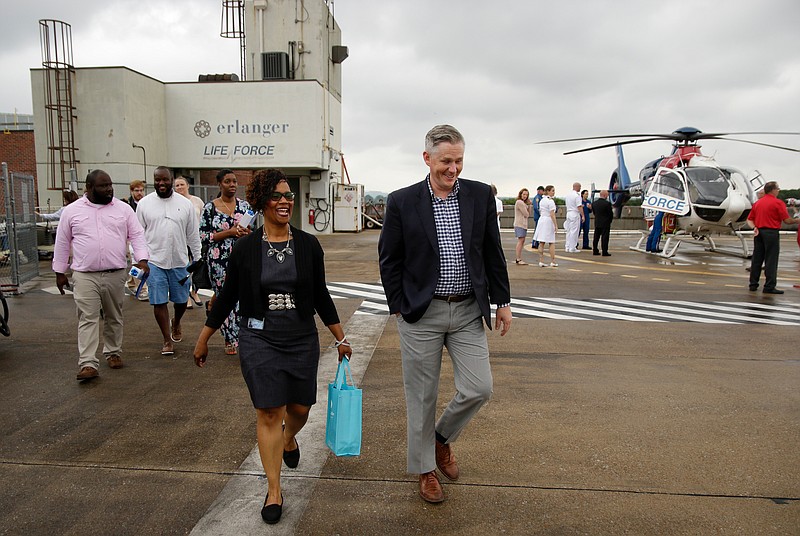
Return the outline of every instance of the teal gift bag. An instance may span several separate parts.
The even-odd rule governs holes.
[[[349,360],[345,358],[338,365],[335,380],[328,385],[328,395],[326,433],[326,444],[336,456],[360,456],[362,431],[362,390],[355,387],[349,364]],[[347,375],[351,383],[347,384]]]

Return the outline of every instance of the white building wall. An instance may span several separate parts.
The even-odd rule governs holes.
[[[164,83],[124,67],[77,68],[72,93],[76,109],[75,138],[79,162],[77,173],[79,194],[89,170],[100,168],[112,175],[117,198],[129,195],[126,186],[132,179],[143,179],[151,186],[153,169],[159,165],[189,170],[281,168],[290,178],[299,196],[294,209],[303,216],[292,221],[311,233],[316,231],[308,222],[307,212],[326,203],[332,208],[331,184],[343,180],[341,154],[341,65],[331,62],[331,46],[341,44],[341,33],[324,0],[246,0],[248,82]],[[55,194],[47,189],[47,140],[45,127],[43,70],[31,70],[40,200]],[[261,81],[261,51],[290,51],[289,42],[294,42],[295,79]],[[132,144],[145,147],[147,168],[142,150]],[[332,232],[332,224],[323,232]]]
[[[272,81],[268,82],[168,84],[166,89],[167,131],[170,166],[196,168],[262,168],[266,167],[320,169],[326,168],[326,148],[324,144],[329,125],[326,119],[326,92],[317,82]]]
[[[168,162],[166,131],[164,84],[156,80],[124,67],[103,68],[81,68],[76,70],[73,86],[73,103],[77,117],[74,122],[78,163],[77,170],[78,189],[81,194],[86,175],[92,170],[100,168],[109,173],[115,183],[127,183],[135,179],[141,179],[151,184],[154,167]],[[35,138],[40,200],[53,196],[53,192],[47,190],[47,160],[49,156],[45,126],[43,69],[31,70],[35,130]],[[128,195],[128,190],[115,185],[115,195],[123,197]],[[147,170],[144,169],[144,155],[141,149],[132,147],[133,142],[146,148]]]
[[[341,31],[325,2],[321,0],[301,2],[297,0],[245,0],[246,70],[249,80],[263,80],[261,52],[287,52],[290,56],[290,63],[295,65],[295,80],[317,80],[341,100],[341,65],[332,63],[331,59],[331,46],[341,45]],[[289,43],[295,43],[294,47]]]

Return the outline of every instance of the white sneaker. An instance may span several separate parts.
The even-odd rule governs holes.
[[[540,267],[545,267],[549,266],[548,264],[541,262],[538,263]]]
[[[552,262],[548,265],[551,267],[558,267],[558,264],[554,262]]]

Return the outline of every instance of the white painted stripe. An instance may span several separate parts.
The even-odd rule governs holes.
[[[59,291],[57,286],[53,286],[53,287],[42,288],[41,290],[50,294],[56,295],[60,295],[60,291]],[[73,292],[70,290],[64,289],[65,295],[73,295]]]
[[[604,319],[611,319],[631,321],[645,321],[662,322],[662,320],[637,317],[618,314],[606,311],[598,311],[587,308],[594,304],[582,301],[565,299],[534,298],[534,302],[519,300],[519,303],[524,303],[531,307],[535,308],[538,312],[544,307],[548,310],[552,310],[557,312],[578,314],[583,318],[595,316]],[[569,307],[562,305],[563,304],[577,305],[577,307]],[[512,313],[516,312],[512,307]],[[638,313],[640,311],[634,310]]]
[[[732,322],[715,318],[721,315],[714,315],[714,317],[707,317],[699,316],[695,313],[686,309],[667,305],[656,302],[641,302],[632,300],[602,299],[601,301],[612,303],[616,303],[638,307],[648,310],[664,311],[670,313],[670,318],[679,318],[686,321],[703,323],[726,324],[735,324],[741,322]]]
[[[332,285],[337,286],[349,287],[357,289],[363,289],[375,292],[383,293],[384,290],[381,284],[364,283],[354,282],[335,282],[327,284],[329,289]]]
[[[328,289],[331,295],[340,294],[350,297],[361,298],[369,298],[386,301],[385,295],[381,292],[367,292],[362,290],[356,291],[346,288],[341,288],[334,284],[329,284]]]
[[[791,325],[800,323],[800,315],[789,313],[783,313],[772,310],[767,310],[749,311],[751,314],[759,316],[750,316],[747,310],[741,306],[727,306],[723,304],[708,304],[684,301],[676,300],[663,301],[669,303],[703,309],[710,309],[714,312],[719,311],[724,311],[743,315],[747,318],[768,320],[772,319],[776,320],[780,319],[789,320]]]
[[[306,508],[330,452],[325,444],[327,393],[328,384],[335,376],[338,352],[331,347],[321,352],[318,376],[317,405],[312,410],[305,426],[298,436],[302,457],[298,469],[282,468],[281,482],[284,495],[285,507],[278,529],[281,534],[293,534]],[[239,536],[262,535],[269,531],[260,516],[267,486],[256,445],[235,475],[231,477],[222,491],[190,533],[195,536],[216,536],[222,534],[235,534]],[[360,385],[364,374],[387,322],[389,316],[363,315],[353,315],[347,323],[345,331],[354,349],[351,371],[356,385]]]
[[[389,310],[388,304],[384,303],[377,303],[371,302],[367,300],[364,300],[361,305],[359,309],[365,308],[382,312],[388,314]]]
[[[714,302],[716,303],[725,304],[750,308],[761,309],[771,311],[779,311],[800,314],[800,304],[789,304],[773,305],[765,303],[739,302]]]
[[[574,300],[563,298],[538,298],[541,300],[551,301],[557,303],[566,303],[573,304],[578,307],[585,308],[601,309],[595,314],[602,319],[620,317],[617,319],[632,321],[642,321],[665,322],[659,316],[640,308],[631,308],[605,304],[592,301],[580,300]],[[638,316],[625,315],[609,313],[608,311],[625,312],[631,313]],[[654,318],[646,318],[647,315],[654,316]]]

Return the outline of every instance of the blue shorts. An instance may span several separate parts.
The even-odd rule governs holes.
[[[520,238],[525,238],[527,235],[527,228],[515,227],[514,228],[515,237],[519,239]]]
[[[186,304],[189,298],[189,294],[191,283],[188,272],[185,267],[170,269],[163,269],[151,264],[149,264],[150,272],[147,281],[149,296],[149,303],[152,305],[158,305],[165,304],[169,301],[178,304]],[[179,282],[185,279],[182,284]]]

